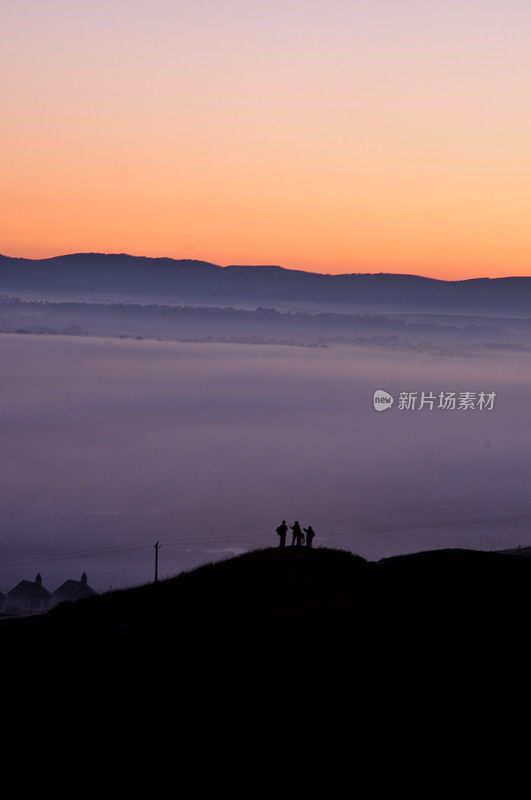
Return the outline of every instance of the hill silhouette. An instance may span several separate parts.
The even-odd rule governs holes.
[[[531,603],[531,560],[513,555],[461,550],[434,551],[370,562],[349,552],[322,548],[311,551],[287,548],[259,550],[203,567],[161,582],[59,606],[45,615],[0,623],[0,652],[4,664],[30,664],[36,653],[54,674],[66,662],[76,664],[79,674],[92,674],[100,665],[133,676],[159,675],[170,670],[173,676],[192,678],[207,667],[232,676],[244,668],[271,677],[283,672],[289,663],[299,663],[298,670],[325,675],[365,675],[365,679],[384,669],[410,670],[430,656],[437,671],[458,659],[490,660],[502,651],[507,659],[524,648]]]
[[[87,295],[105,297],[147,298],[181,303],[188,302],[223,304],[255,304],[286,303],[324,306],[351,305],[397,307],[420,309],[527,313],[530,305],[531,279],[526,277],[486,278],[457,281],[446,281],[405,274],[360,274],[328,275],[270,266],[232,265],[225,267],[198,260],[138,257],[122,254],[79,253],[37,260],[0,256],[0,292],[21,294],[28,293],[51,297],[58,295]]]

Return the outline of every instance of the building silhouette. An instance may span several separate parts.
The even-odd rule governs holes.
[[[83,572],[79,581],[71,579],[64,581],[52,594],[43,586],[40,572],[36,577],[34,581],[22,580],[5,595],[0,592],[0,615],[7,616],[24,616],[46,612],[56,605],[65,602],[73,602],[98,594],[88,583],[87,573]]]
[[[39,572],[34,581],[22,580],[8,592],[4,608],[4,613],[9,614],[27,614],[40,613],[48,610],[51,606],[51,594],[42,584],[42,578]]]
[[[94,589],[88,585],[88,580],[86,572],[83,572],[79,581],[70,579],[61,584],[52,594],[52,601],[54,605],[63,602],[74,602],[97,594]]]

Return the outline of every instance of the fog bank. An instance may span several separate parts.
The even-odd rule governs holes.
[[[161,576],[231,552],[276,543],[275,528],[283,518],[314,524],[317,544],[347,547],[373,559],[405,551],[449,546],[499,548],[529,542],[526,498],[528,453],[529,357],[526,353],[488,353],[476,358],[346,346],[327,349],[228,344],[201,344],[53,336],[2,334],[0,338],[3,388],[0,398],[2,453],[0,472],[0,590],[6,592],[19,580],[43,572],[43,583],[52,591],[62,580],[87,570],[90,584],[99,590],[151,579],[154,541],[161,540]],[[382,388],[397,397],[400,391],[493,391],[497,394],[493,411],[398,410],[397,403],[383,414],[373,411],[372,394]]]

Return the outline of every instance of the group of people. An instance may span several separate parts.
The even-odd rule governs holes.
[[[312,548],[312,545],[315,533],[311,525],[303,529],[302,529],[298,519],[289,528],[292,532],[292,537],[291,546],[301,547],[304,543],[307,548]],[[284,547],[286,544],[286,537],[288,532],[288,526],[285,520],[283,520],[280,526],[275,529],[279,537],[279,547]]]

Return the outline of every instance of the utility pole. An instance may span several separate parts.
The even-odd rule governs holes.
[[[160,546],[159,542],[156,542],[155,546],[155,568],[154,583],[158,582],[158,552],[160,548]]]

